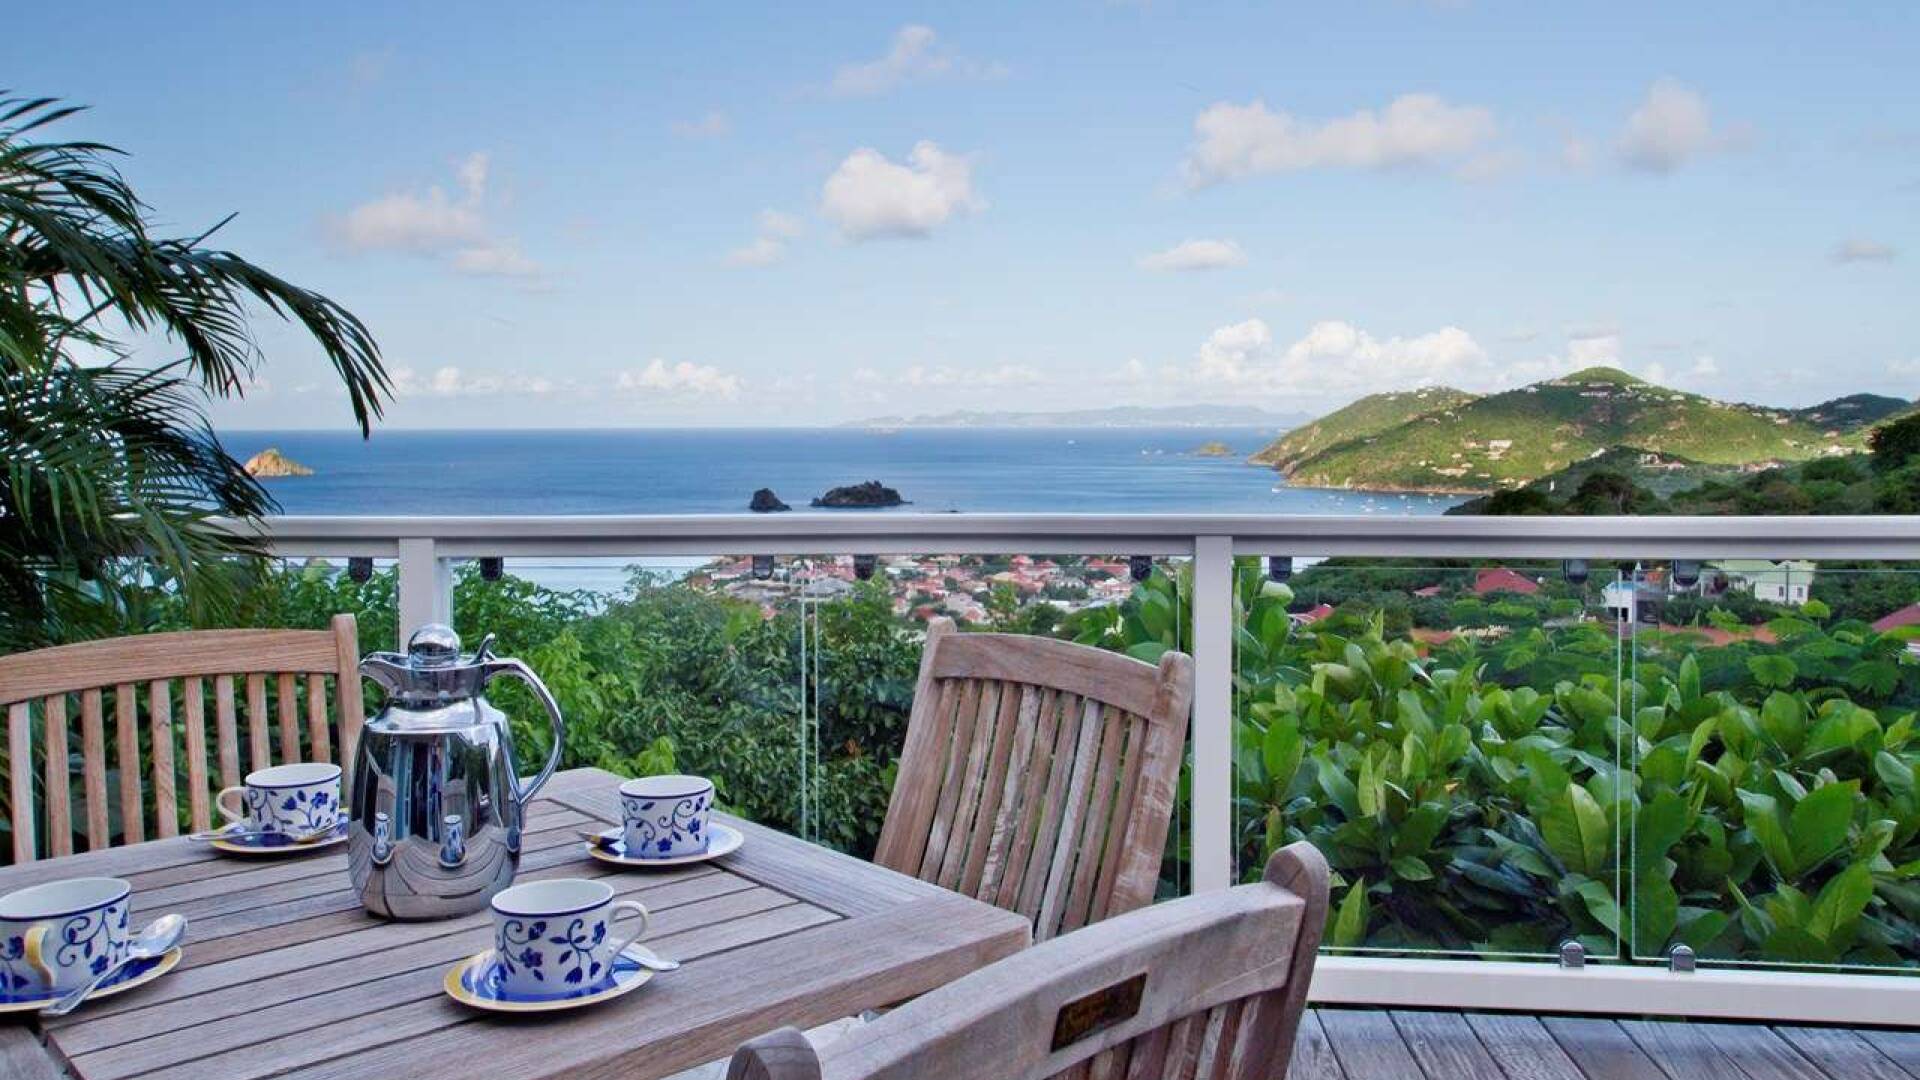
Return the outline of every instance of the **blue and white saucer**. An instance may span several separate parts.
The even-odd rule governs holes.
[[[233,837],[217,836],[209,841],[210,846],[217,850],[233,854],[279,856],[303,853],[332,847],[347,841],[349,822],[342,819],[330,833],[319,838],[303,842],[297,842],[285,835],[245,835]],[[224,831],[243,833],[250,832],[246,826],[236,825]]]
[[[87,1002],[106,997],[141,986],[158,978],[174,968],[182,958],[182,949],[177,946],[159,957],[132,961],[127,964],[87,996]],[[0,1014],[34,1012],[46,1007],[64,995],[59,992],[18,999],[0,995]]]
[[[744,835],[738,830],[717,822],[710,822],[708,826],[708,847],[702,852],[670,857],[638,857],[628,854],[623,838],[623,827],[616,826],[601,830],[594,839],[586,843],[587,853],[596,860],[625,867],[669,867],[699,863],[722,857],[739,849],[744,844]]]
[[[592,986],[542,995],[512,994],[502,986],[502,972],[492,949],[469,957],[448,971],[443,981],[443,990],[457,1002],[481,1010],[510,1013],[531,1013],[567,1010],[595,1005],[626,994],[649,981],[654,973],[631,958],[635,954],[657,959],[657,955],[643,946],[631,945],[616,958],[608,975]]]

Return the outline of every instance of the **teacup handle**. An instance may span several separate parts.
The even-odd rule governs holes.
[[[620,901],[611,907],[608,920],[609,927],[625,914],[630,913],[639,916],[639,924],[632,934],[622,940],[614,947],[612,955],[616,958],[629,946],[638,941],[645,933],[650,920],[649,912],[641,903],[634,901]]]
[[[220,814],[231,823],[241,823],[248,820],[245,804],[246,787],[242,786],[223,788],[215,797],[215,805]],[[230,794],[237,796],[234,810],[227,806],[227,798]]]
[[[43,953],[45,939],[52,933],[52,926],[42,923],[31,927],[24,936],[24,955],[28,962],[42,977],[48,988],[54,987],[56,975]]]

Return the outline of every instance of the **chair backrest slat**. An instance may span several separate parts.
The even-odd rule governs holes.
[[[184,713],[184,752],[187,763],[189,818],[191,830],[202,831],[211,828],[205,713],[204,682],[200,676],[189,676],[182,679],[182,701]]]
[[[56,856],[72,854],[72,831],[69,774],[70,770],[66,697],[63,693],[44,698],[43,721],[45,750],[43,787],[46,799],[47,845],[50,854]],[[23,816],[17,804],[14,816]]]
[[[249,672],[245,679],[249,756],[246,770],[251,771],[268,767],[272,763],[267,725],[266,675],[262,672]]]
[[[282,672],[277,675],[276,690],[280,760],[284,761],[297,759],[301,742],[298,718],[298,700],[296,694],[296,676],[290,672]]]
[[[215,677],[216,717],[216,733],[220,766],[220,787],[231,787],[240,784],[240,776],[235,684],[232,675],[222,674]]]
[[[152,765],[153,796],[155,807],[156,835],[159,839],[177,836],[179,811],[176,783],[176,767],[171,685],[168,680],[154,680],[148,683],[149,743]]]
[[[105,743],[103,705],[103,690],[95,688],[82,693],[82,735],[84,808],[89,851],[102,850],[110,846],[106,778]]]
[[[311,674],[306,677],[308,735],[315,759],[332,760],[332,754],[326,702],[326,684],[323,678]]]
[[[32,770],[33,752],[30,703],[22,701],[8,705],[8,751],[11,774],[9,780],[10,806],[15,809],[11,820],[14,862],[21,863],[32,860],[36,845],[34,814],[22,810],[33,806],[33,781]]]
[[[125,843],[135,843],[144,840],[142,805],[140,752],[137,721],[137,701],[133,684],[121,683],[115,687],[115,703],[116,759],[119,767],[118,788]]]
[[[1281,1080],[1285,1078],[1326,915],[1328,874],[1324,859],[1309,844],[1298,843],[1273,854],[1261,882],[1156,905],[1047,941],[942,987],[815,1050],[794,1028],[783,1029],[745,1043],[730,1061],[729,1080],[896,1080],[937,1076],[947,1080],[1072,1080],[1125,1077],[1143,1080]]]
[[[1157,666],[1098,649],[1050,639],[1006,634],[962,634],[943,618],[930,625],[896,786],[875,857],[876,862],[1028,915],[1041,939],[1150,901],[1169,824],[1191,697],[1192,663],[1183,653],[1167,652]]]
[[[354,748],[364,717],[355,622],[343,614],[325,631],[212,631],[159,634],[84,643],[0,658],[0,705],[7,707],[8,788],[15,863],[71,853],[74,839],[69,699],[78,699],[81,787],[88,850],[180,834],[180,757],[184,752],[188,819],[194,830],[210,827],[213,769],[208,757],[204,677],[213,676],[219,787],[240,784],[243,774],[237,681],[244,679],[248,770],[274,764],[269,727],[277,729],[279,761],[332,760]],[[39,721],[41,806],[36,810],[34,795],[35,714]],[[332,680],[338,731],[329,730],[327,681]],[[106,693],[113,693],[113,732],[107,733]],[[109,757],[119,779],[112,793],[109,789]],[[306,718],[302,724],[302,678]]]

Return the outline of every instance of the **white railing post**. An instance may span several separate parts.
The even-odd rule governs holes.
[[[407,636],[418,626],[428,623],[451,624],[451,564],[436,554],[436,541],[432,538],[402,538],[397,541],[398,553],[397,598],[399,647],[404,649]]]
[[[1232,794],[1233,680],[1233,539],[1229,536],[1197,536],[1194,549],[1191,646],[1195,660],[1192,729],[1191,838],[1192,886],[1195,893],[1228,888],[1233,878]]]

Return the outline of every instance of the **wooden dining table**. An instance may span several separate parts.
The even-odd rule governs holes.
[[[719,815],[746,835],[740,850],[707,863],[631,871],[589,859],[578,831],[618,821],[617,776],[599,769],[558,772],[528,807],[519,880],[594,877],[647,906],[653,918],[643,944],[684,965],[623,997],[565,1012],[513,1017],[484,1013],[457,1004],[441,991],[449,966],[492,946],[490,912],[431,922],[389,922],[366,913],[349,881],[344,847],[270,860],[226,856],[186,839],[162,840],[0,869],[0,892],[60,878],[106,875],[132,882],[134,925],[170,911],[190,918],[181,965],[146,985],[84,1005],[66,1018],[0,1017],[0,1076],[12,1080],[200,1080],[273,1076],[345,1078],[655,1078],[726,1056],[742,1041],[781,1025],[812,1026],[916,996],[1027,946],[1031,930],[1023,917],[771,829]]]

